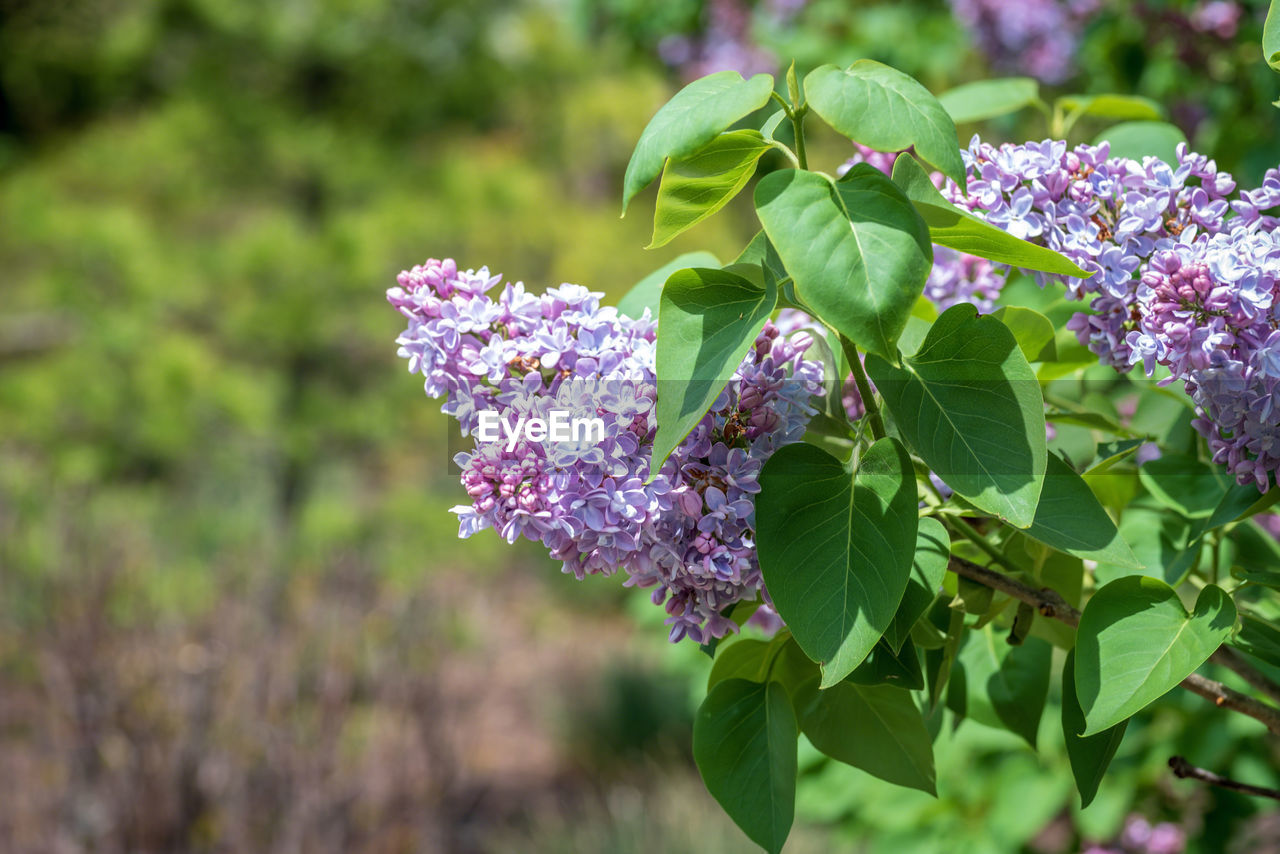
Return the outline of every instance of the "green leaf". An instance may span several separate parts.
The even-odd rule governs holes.
[[[868,686],[846,683],[838,684],[820,693],[818,699],[802,720],[803,731],[816,748],[832,758],[858,768],[891,783],[920,790],[936,796],[936,782],[931,739],[920,711],[908,690],[888,685]]]
[[[1247,613],[1241,616],[1242,628],[1231,645],[1271,665],[1280,667],[1280,630],[1270,623]]]
[[[1086,604],[1078,629],[1075,666],[1076,688],[1087,723],[1086,735],[1095,735],[1123,721],[1161,697],[1198,668],[1231,633],[1237,613],[1229,596],[1214,584],[1202,589],[1192,614],[1188,614],[1174,589],[1160,580],[1139,576],[1117,579],[1101,588]]]
[[[673,273],[662,290],[656,350],[656,365],[658,381],[657,410],[657,429],[651,462],[651,476],[657,473],[672,450],[679,444],[703,416],[731,378],[776,305],[777,291],[769,280],[764,289],[731,271],[694,267]]]
[[[1036,104],[1039,100],[1038,81],[1028,77],[1014,77],[972,82],[953,88],[938,97],[939,102],[956,123],[974,122],[1009,114]]]
[[[761,266],[772,274],[776,280],[781,280],[788,275],[776,250],[770,242],[765,232],[761,229],[754,237],[735,260],[734,264],[748,264]]]
[[[892,152],[914,147],[919,156],[961,186],[965,185],[965,170],[952,118],[932,94],[916,80],[898,70],[865,58],[842,70],[832,65],[821,66],[807,75],[804,82],[806,96],[812,109],[837,131],[855,141],[881,151]]]
[[[1202,533],[1269,509],[1280,497],[1280,488],[1273,487],[1266,493],[1260,493],[1252,481],[1246,484],[1232,484],[1204,523],[1199,533]]]
[[[1028,362],[1056,360],[1055,329],[1051,321],[1043,315],[1033,310],[1016,306],[1002,306],[992,314],[1009,328]]]
[[[1122,538],[1112,520],[1082,477],[1055,454],[1050,453],[1047,459],[1046,477],[1033,524],[1024,532],[1029,536],[1055,549],[1078,557],[1135,569],[1142,566]]]
[[[741,638],[725,646],[714,660],[708,679],[706,688],[709,693],[719,682],[735,678],[753,681],[765,681],[766,675],[767,654],[771,642],[752,638]]]
[[[1095,96],[1073,95],[1064,96],[1058,100],[1058,106],[1065,111],[1085,116],[1116,120],[1160,120],[1166,116],[1160,104],[1150,99],[1138,96],[1104,94]]]
[[[1157,121],[1135,121],[1117,124],[1105,130],[1094,139],[1094,145],[1106,141],[1111,143],[1110,157],[1128,158],[1141,162],[1144,156],[1155,156],[1169,164],[1177,164],[1176,148],[1179,143],[1186,142],[1185,134],[1174,125]]]
[[[1037,637],[1027,638],[1022,645],[1011,645],[991,626],[967,632],[956,663],[963,667],[966,690],[966,714],[983,725],[1006,729],[1023,738],[1031,747],[1035,747],[1039,724],[1048,692],[1052,654],[1051,645]]]
[[[683,88],[655,114],[644,130],[628,164],[624,178],[623,214],[633,197],[659,175],[667,158],[681,158],[693,154],[737,121],[765,105],[773,92],[773,77],[767,74],[758,74],[745,81],[737,71],[721,71],[696,80]]]
[[[1100,584],[1131,575],[1144,575],[1162,580],[1173,587],[1180,584],[1192,567],[1199,552],[1199,545],[1192,549],[1191,524],[1181,516],[1160,509],[1133,504],[1124,510],[1119,527],[1120,536],[1129,546],[1140,568],[1136,570],[1130,565],[1119,566],[1103,561],[1098,564],[1095,574]]]
[[[909,638],[900,649],[896,650],[884,639],[877,643],[868,657],[846,677],[846,681],[861,685],[891,685],[905,689],[920,690],[924,689],[924,678],[918,654],[914,645]]]
[[[798,713],[803,704],[817,692],[817,685],[820,675],[818,668],[801,650],[789,631],[784,630],[768,642],[751,638],[740,638],[729,644],[715,661],[708,677],[707,688],[708,693],[719,683],[731,679],[743,679],[754,682],[777,681],[784,687]]]
[[[798,726],[792,704],[780,682],[755,682],[733,678],[716,684],[702,703],[694,720],[693,751],[696,763],[709,792],[750,839],[773,854],[781,851],[793,823],[796,778]]]
[[[1218,466],[1203,462],[1194,457],[1179,455],[1166,455],[1144,463],[1139,470],[1140,481],[1154,499],[1190,519],[1209,518],[1220,504],[1235,482]]]
[[[1262,40],[1262,47],[1265,60],[1275,71],[1280,71],[1280,0],[1272,0],[1265,22]]]
[[[662,246],[687,229],[716,213],[739,193],[754,173],[758,159],[772,146],[756,130],[740,130],[723,133],[695,153],[684,158],[668,160],[664,168],[655,209],[653,237],[647,249]]]
[[[797,294],[819,317],[865,350],[896,361],[895,342],[903,330],[914,303],[921,294],[933,260],[927,228],[903,193],[884,175],[867,164],[857,164],[835,186],[823,176],[802,170],[782,170],[768,175],[756,185],[755,200],[759,220],[795,284]]]
[[[932,327],[920,350],[899,369],[871,354],[865,364],[903,436],[924,462],[961,496],[979,508],[1024,529],[1033,523],[1047,462],[1043,404],[1039,384],[1011,332],[995,317],[979,315],[972,305],[956,305],[944,312]]]
[[[941,644],[936,643],[926,651],[926,674],[930,709],[936,709],[943,698],[944,691],[954,696],[960,709],[958,715],[963,717],[964,693],[965,689],[963,685],[964,673],[963,667],[953,666],[961,642],[965,637],[964,615],[961,611],[949,608],[943,600],[937,600],[931,608],[926,619],[917,624],[916,634],[921,634],[921,627],[928,623],[942,639]],[[946,696],[948,707],[951,707],[951,696]],[[953,675],[957,681],[951,682]]]
[[[645,308],[649,309],[653,317],[657,317],[662,289],[670,275],[678,270],[695,267],[717,268],[721,266],[720,261],[713,254],[703,251],[696,251],[678,256],[645,277],[630,289],[617,305],[618,312],[632,318],[640,318]]]
[[[912,628],[933,602],[942,585],[950,555],[949,537],[944,526],[937,519],[927,517],[919,519],[916,543],[910,578],[898,609],[884,634],[884,640],[895,650],[900,649],[910,635]]]
[[[775,606],[807,656],[823,665],[822,688],[839,682],[867,657],[894,617],[909,580],[917,532],[917,495],[913,468],[904,447],[894,439],[881,439],[865,452],[853,477],[838,460],[814,446],[802,443],[785,446],[768,459],[760,475],[761,490],[756,499],[757,545],[761,570]]]
[[[774,135],[777,129],[786,117],[786,110],[776,110],[762,126],[760,132],[763,138],[770,141],[775,139]]]
[[[1255,523],[1249,522],[1233,528],[1228,541],[1236,547],[1230,574],[1240,579],[1276,589],[1280,589],[1280,549],[1280,544],[1271,534]]]
[[[1108,471],[1115,465],[1131,456],[1146,442],[1143,438],[1116,440],[1104,443],[1099,443],[1096,447],[1095,458],[1096,460],[1086,473],[1092,475],[1100,475]]]
[[[928,227],[931,242],[960,251],[1017,267],[1083,278],[1089,274],[1057,252],[1022,240],[951,203],[935,188],[929,175],[913,156],[905,153],[896,158],[891,179],[909,198]]]
[[[1076,693],[1074,651],[1069,651],[1062,672],[1062,725],[1068,757],[1080,796],[1082,808],[1088,807],[1095,797],[1103,776],[1122,741],[1127,727],[1127,720],[1094,735],[1083,736],[1085,729],[1085,718]]]

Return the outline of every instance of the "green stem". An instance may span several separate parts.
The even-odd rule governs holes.
[[[994,547],[986,537],[973,530],[970,526],[962,521],[956,522],[943,518],[943,522],[949,529],[967,539],[987,555],[991,560],[1007,570],[1016,574],[1022,574],[1022,569],[1010,561]]]
[[[1222,537],[1215,532],[1212,536],[1211,567],[1210,583],[1218,585],[1220,574],[1222,543]]]
[[[796,150],[796,154],[800,169],[807,169],[807,160],[803,128],[803,120],[807,109],[801,107],[789,112],[794,132]]]
[[[884,438],[886,434],[880,410],[862,364],[855,344],[842,334],[838,334],[839,341],[848,362],[865,409],[867,418],[873,437],[877,440]]]

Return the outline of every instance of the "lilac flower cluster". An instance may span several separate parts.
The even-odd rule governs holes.
[[[1126,337],[1134,361],[1142,360],[1150,376],[1156,361],[1167,366],[1175,377],[1186,379],[1185,388],[1197,405],[1196,427],[1208,440],[1214,461],[1225,466],[1241,483],[1253,480],[1265,492],[1269,473],[1280,469],[1280,333],[1277,329],[1280,309],[1274,298],[1280,286],[1280,233],[1239,228],[1156,251],[1143,275],[1134,300],[1140,308],[1139,326]]]
[[[772,73],[778,70],[778,60],[772,53],[755,43],[752,38],[753,5],[743,0],[709,0],[706,9],[706,29],[699,35],[676,34],[663,39],[658,46],[659,55],[666,64],[680,69],[686,80],[692,80],[722,70],[735,70],[746,76],[760,72]],[[784,25],[803,9],[809,0],[767,0],[762,11],[774,26]]]
[[[1076,50],[1084,23],[1100,6],[1099,0],[950,0],[953,14],[969,32],[976,45],[995,67],[1003,71],[1030,75],[1049,83],[1063,82],[1074,73]]]
[[[721,637],[736,627],[721,611],[733,603],[765,596],[760,620],[771,616],[755,554],[753,500],[762,463],[777,447],[801,439],[813,410],[808,400],[821,389],[822,364],[802,358],[813,339],[804,330],[787,337],[767,323],[727,387],[652,480],[646,482],[656,429],[655,322],[648,312],[634,319],[599,304],[602,295],[569,283],[534,296],[520,283],[504,285],[496,299],[488,293],[501,282],[486,269],[460,271],[452,260],[432,260],[401,273],[387,298],[409,322],[397,341],[411,371],[424,375],[427,395],[447,398],[442,410],[456,418],[464,435],[474,438],[474,449],[456,457],[471,504],[456,507],[463,538],[490,527],[512,542],[521,537],[540,542],[577,577],[625,571],[627,584],[652,589],[653,603],[665,605],[671,640]],[[550,422],[558,411],[568,419],[600,419],[604,436],[577,435],[551,442],[518,426]]]
[[[953,201],[1017,236],[1058,251],[1091,274],[1087,279],[1066,279],[1069,297],[1089,300],[1090,312],[1076,314],[1067,325],[1103,362],[1125,372],[1140,362],[1151,376],[1157,363],[1168,367],[1172,380],[1183,380],[1198,409],[1197,428],[1209,441],[1215,457],[1244,483],[1252,481],[1265,488],[1268,473],[1280,469],[1280,407],[1275,407],[1276,377],[1280,377],[1280,308],[1274,300],[1280,277],[1279,220],[1268,211],[1280,205],[1280,168],[1269,171],[1261,187],[1233,195],[1237,183],[1210,159],[1180,146],[1173,165],[1149,156],[1142,162],[1109,156],[1108,145],[1067,147],[1061,140],[995,147],[975,139],[964,153],[969,173],[966,197],[950,182],[942,189]]]

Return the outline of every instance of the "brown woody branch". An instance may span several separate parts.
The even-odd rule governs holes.
[[[1235,672],[1256,689],[1260,691],[1276,703],[1280,703],[1280,687],[1259,671],[1252,666],[1235,650],[1226,646],[1222,646],[1212,655],[1210,660]]]
[[[1036,589],[1003,574],[953,555],[947,568],[958,575],[1031,605],[1044,617],[1058,620],[1072,627],[1078,627],[1081,612],[1071,605],[1057,592],[1049,588]],[[1257,700],[1220,683],[1193,673],[1181,682],[1181,686],[1225,709],[1243,714],[1261,722],[1274,734],[1280,735],[1280,709]],[[1280,690],[1228,648],[1220,647],[1209,659],[1233,670],[1269,696],[1276,697]],[[1267,684],[1267,689],[1255,683],[1255,678]]]
[[[1268,798],[1280,801],[1280,791],[1237,781],[1222,777],[1210,771],[1191,765],[1183,756],[1173,756],[1167,761],[1176,777],[1186,779],[1194,779],[1214,786],[1255,796]]]

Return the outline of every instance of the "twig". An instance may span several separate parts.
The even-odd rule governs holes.
[[[1215,786],[1255,796],[1268,798],[1280,801],[1280,791],[1264,787],[1248,784],[1222,777],[1210,771],[1192,765],[1182,756],[1173,756],[1167,761],[1176,777],[1184,779],[1194,779]]]
[[[1223,645],[1211,656],[1210,660],[1235,672],[1256,689],[1260,691],[1276,703],[1280,703],[1280,687],[1266,676],[1251,665],[1234,650]]]
[[[1049,588],[1035,589],[1012,578],[953,555],[948,565],[949,571],[1036,607],[1041,616],[1058,620],[1072,627],[1078,627],[1081,612],[1069,604],[1060,594]],[[1246,715],[1264,724],[1272,734],[1280,735],[1280,709],[1252,698],[1218,682],[1193,673],[1180,682],[1182,687],[1207,699],[1220,707]],[[1226,648],[1221,648],[1209,659],[1235,670],[1230,661],[1250,670],[1251,668]]]
[[[1035,589],[1003,574],[953,555],[948,567],[952,572],[1035,607],[1041,616],[1058,620],[1074,628],[1078,626],[1081,612],[1069,604],[1060,594],[1049,588]]]
[[[886,435],[880,410],[875,398],[855,344],[842,334],[838,334],[838,338],[848,362],[874,438],[878,440]]]

